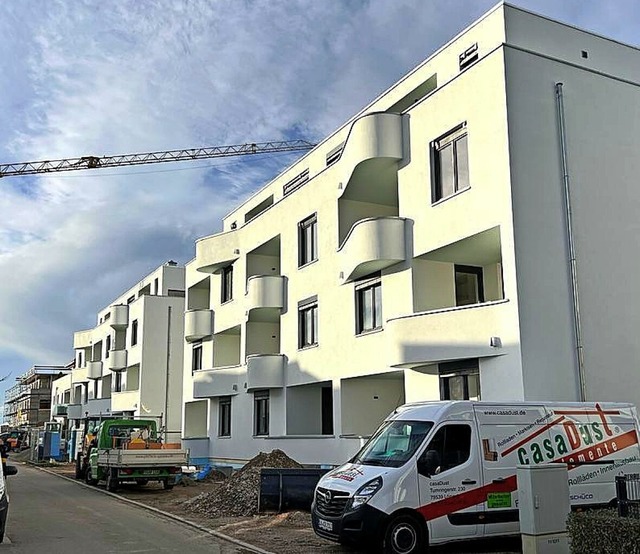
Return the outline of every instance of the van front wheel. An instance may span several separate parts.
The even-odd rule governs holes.
[[[417,518],[407,514],[402,514],[393,518],[388,525],[385,532],[383,544],[383,554],[412,554],[424,552],[426,545],[426,527],[423,522],[419,522]]]

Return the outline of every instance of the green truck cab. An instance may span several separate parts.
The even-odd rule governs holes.
[[[181,467],[187,464],[187,452],[180,448],[180,444],[163,444],[158,435],[157,426],[155,420],[112,419],[101,422],[89,446],[85,479],[88,484],[95,485],[100,481],[106,481],[106,489],[114,493],[122,483],[135,483],[143,485],[150,481],[160,481],[165,489],[173,488],[177,476],[181,471]]]

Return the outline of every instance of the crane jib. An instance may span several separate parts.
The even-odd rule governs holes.
[[[237,145],[220,146],[130,154],[110,156],[85,156],[73,158],[4,164],[0,164],[0,177],[92,169],[110,167],[116,167],[154,163],[178,162],[182,161],[281,152],[308,151],[316,145],[308,141],[299,139],[286,141],[273,141],[257,143],[248,143]]]

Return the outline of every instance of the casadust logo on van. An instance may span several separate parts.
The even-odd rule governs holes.
[[[537,430],[522,440],[508,447],[501,454],[502,458],[516,450],[519,463],[523,465],[538,464],[552,461],[566,463],[579,463],[596,460],[614,453],[623,448],[637,443],[638,439],[635,430],[620,434],[620,429],[616,427],[617,435],[612,428],[605,415],[619,415],[619,410],[604,411],[597,403],[594,410],[575,409],[571,410],[554,410],[555,419]],[[600,421],[583,422],[567,419],[567,416],[586,416],[597,415]]]

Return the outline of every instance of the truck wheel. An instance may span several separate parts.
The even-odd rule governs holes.
[[[85,471],[85,481],[88,485],[95,486],[97,485],[98,481],[97,479],[93,479],[91,475],[91,468],[87,467]]]
[[[384,554],[413,554],[425,551],[426,543],[426,526],[413,516],[406,514],[401,514],[392,519],[389,523],[385,531],[383,543],[383,550]]]
[[[109,471],[107,475],[106,484],[106,488],[109,492],[113,492],[117,491],[119,484],[118,480],[115,476],[113,472]]]
[[[168,479],[166,479],[162,481],[164,490],[172,490],[175,484]]]

